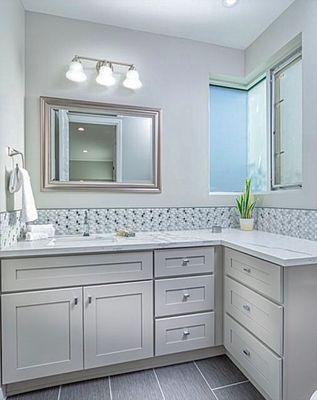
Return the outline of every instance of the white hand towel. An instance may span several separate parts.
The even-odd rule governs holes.
[[[26,235],[25,239],[28,241],[38,240],[42,239],[46,239],[48,238],[48,234],[47,233],[37,232],[27,232]]]
[[[32,224],[28,224],[27,226],[27,230],[28,232],[37,233],[45,233],[49,236],[47,237],[51,237],[55,236],[55,229],[53,225],[54,224],[38,224],[36,225]]]
[[[20,190],[22,183],[20,171],[21,170],[17,167],[15,167],[11,172],[9,182],[9,189],[10,193],[14,193]]]
[[[19,168],[19,179],[21,179],[22,185],[22,207],[21,220],[24,222],[30,222],[34,221],[38,218],[38,214],[36,208],[33,194],[29,175],[27,171],[23,168]]]

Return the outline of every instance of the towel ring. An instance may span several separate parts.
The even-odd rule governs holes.
[[[7,149],[8,151],[8,156],[13,157],[19,155],[21,156],[22,164],[23,168],[25,168],[24,156],[23,153],[17,150],[12,147],[9,146]]]

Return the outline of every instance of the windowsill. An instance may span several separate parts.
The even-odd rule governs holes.
[[[301,190],[303,189],[302,185],[301,187],[293,187],[282,189],[270,190],[263,192],[252,192],[252,195],[256,196],[265,195],[274,195],[282,193],[287,193]],[[243,192],[243,191],[239,192],[209,192],[209,195],[212,196],[238,196],[244,193]]]

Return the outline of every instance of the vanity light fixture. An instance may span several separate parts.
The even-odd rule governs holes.
[[[109,87],[110,86],[114,85],[116,81],[113,75],[113,67],[111,63],[107,62],[101,62],[97,63],[97,68],[98,74],[95,81],[101,85]]]
[[[125,80],[123,81],[123,85],[128,88],[133,89],[138,89],[142,87],[142,83],[139,78],[139,74],[135,67],[133,66],[131,66],[127,72]]]
[[[67,72],[66,73],[66,77],[70,80],[76,82],[84,82],[87,78],[87,77],[83,69],[82,63],[81,63],[80,59],[76,56],[75,56],[72,61]]]
[[[127,70],[126,76],[123,82],[124,86],[130,89],[138,89],[142,87],[142,82],[140,81],[139,74],[134,65],[126,63],[82,56],[75,55],[72,61],[66,74],[67,79],[77,82],[84,82],[87,78],[83,68],[82,61],[95,62],[98,74],[96,78],[96,82],[101,85],[109,87],[115,84],[116,80],[114,76],[114,72],[113,65],[124,67],[128,67],[128,72]]]
[[[224,0],[222,1],[223,5],[224,6],[228,8],[233,7],[238,3],[238,0]]]

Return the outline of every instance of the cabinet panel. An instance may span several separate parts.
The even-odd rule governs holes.
[[[84,288],[85,309],[84,313],[85,349],[85,369],[145,358],[153,356],[153,282],[139,282],[137,283],[129,283],[110,285],[88,287]]]
[[[225,248],[225,273],[234,278],[258,292],[270,298],[279,302],[283,302],[282,278],[283,268],[279,266],[257,258],[245,254],[231,249]]]
[[[2,295],[2,353],[3,383],[9,383],[68,372],[83,369],[83,335],[82,312],[82,291],[79,287],[72,289],[62,289],[56,290]]]
[[[117,253],[71,256],[27,258],[3,260],[1,263],[1,269],[2,291],[11,291],[50,288],[114,282],[123,282],[137,280],[151,279],[153,275],[153,252],[130,252],[128,253]]]
[[[226,276],[225,281],[225,310],[239,322],[243,325],[277,353],[281,355],[283,349],[282,345],[283,333],[283,307],[274,303],[262,296],[256,293]]]
[[[155,281],[155,312],[156,316],[163,316],[196,312],[212,310],[214,306],[214,277],[209,275],[210,276],[205,276],[165,279]]]
[[[197,314],[157,319],[155,323],[156,341],[155,356],[193,350],[206,347],[210,347],[214,345],[214,313],[212,312]]]
[[[241,365],[262,389],[269,395],[272,400],[282,400],[282,359],[277,356],[238,323],[233,320],[230,316],[226,315],[225,318],[225,346],[228,351]]]
[[[173,249],[155,251],[155,277],[199,274],[202,273],[212,273],[214,270],[214,247],[197,247],[195,248]]]

